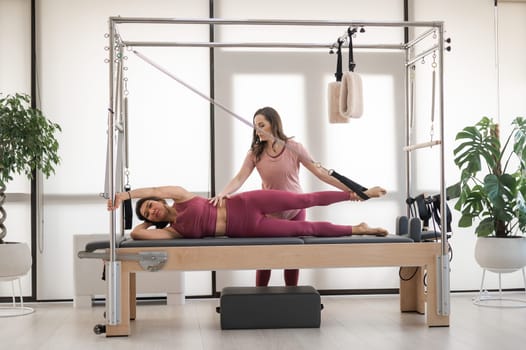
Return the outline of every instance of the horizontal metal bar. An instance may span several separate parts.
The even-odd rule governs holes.
[[[151,271],[157,271],[163,267],[166,262],[168,258],[167,252],[163,251],[147,251],[145,252],[132,253],[126,254],[122,254],[116,253],[116,257],[115,260],[122,261],[137,261],[144,270]],[[100,260],[110,261],[110,251],[103,252],[92,252],[80,251],[78,253],[78,257],[83,259],[87,258],[92,259],[102,259]]]
[[[419,36],[405,44],[405,47],[409,48],[415,45],[419,42],[426,38],[429,35],[434,32],[435,32],[436,28],[432,28],[427,31],[423,33]]]
[[[126,254],[118,253],[117,256],[118,260],[138,261],[151,259],[160,256],[165,256],[168,254],[163,251],[149,251],[147,252],[142,252],[134,254],[130,253],[124,253]],[[79,251],[77,255],[79,258],[100,259],[105,260],[109,260],[109,251],[101,252],[95,252]],[[109,248],[105,248],[106,251]]]
[[[410,66],[414,63],[422,58],[423,58],[428,55],[432,52],[437,50],[438,48],[438,44],[436,44],[430,48],[429,49],[424,51],[410,60],[405,64],[407,68],[409,66]]]
[[[75,202],[84,202],[101,201],[101,197],[97,194],[91,193],[78,193],[74,194],[70,193],[66,194],[48,193],[43,193],[42,197],[44,201],[52,201]],[[30,197],[30,193],[6,193],[6,197],[8,202],[12,203],[19,202],[24,202],[29,201]]]
[[[43,200],[47,202],[56,202],[60,203],[77,204],[89,202],[100,202],[105,200],[104,197],[105,194],[101,193],[43,193]],[[6,201],[10,203],[26,202],[30,200],[30,193],[10,192],[12,193],[6,193]],[[210,192],[204,191],[192,191],[192,193],[205,197],[210,196]]]
[[[412,151],[418,149],[427,147],[431,147],[435,145],[441,144],[441,140],[435,140],[433,141],[432,141],[416,144],[406,146],[402,149],[405,151]]]
[[[270,42],[266,43],[260,42],[232,42],[228,43],[214,42],[160,42],[138,41],[122,41],[122,44],[129,47],[204,47],[233,48],[312,48],[329,49],[333,48],[333,45],[317,43],[280,43]],[[358,45],[354,44],[353,49],[382,49],[399,50],[404,48],[404,45],[400,44],[374,44]]]
[[[240,19],[234,20],[215,18],[202,19],[190,18],[159,18],[137,17],[110,17],[110,20],[116,24],[142,24],[146,23],[157,24],[200,24],[223,25],[249,25],[253,26],[264,25],[303,26],[346,26],[389,27],[439,27],[443,25],[443,21],[414,21],[410,22],[388,21],[341,21],[319,20],[278,20],[256,19],[251,20],[245,19]]]

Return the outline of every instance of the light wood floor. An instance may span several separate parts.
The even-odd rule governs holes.
[[[422,315],[411,313],[399,313],[398,295],[368,296],[322,296],[323,309],[321,328],[317,329],[231,330],[220,330],[219,315],[215,310],[219,303],[218,299],[197,299],[187,300],[185,305],[171,306],[157,304],[140,304],[137,309],[137,320],[132,322],[132,335],[128,337],[107,338],[103,335],[95,335],[92,328],[98,323],[103,323],[104,306],[95,306],[89,309],[74,309],[72,303],[45,303],[27,304],[36,310],[33,314],[18,317],[0,318],[0,349],[62,350],[99,349],[131,350],[136,349],[182,349],[186,350],[209,349],[241,350],[302,349],[323,350],[358,349],[420,349],[424,350],[443,349],[507,350],[524,348],[526,341],[526,308],[501,308],[476,306],[472,302],[473,294],[455,294],[451,296],[450,327],[427,328]],[[524,293],[512,293],[505,296],[526,298]]]

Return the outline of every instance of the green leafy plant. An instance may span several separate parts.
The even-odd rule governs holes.
[[[512,130],[501,145],[498,124],[488,117],[484,117],[473,126],[466,127],[456,135],[456,140],[461,143],[454,149],[455,163],[461,171],[460,181],[448,189],[448,197],[453,198],[458,198],[454,208],[462,213],[458,227],[471,227],[476,219],[480,219],[479,223],[475,230],[476,236],[490,236],[505,237],[524,233],[526,226],[526,175],[525,171],[526,159],[526,120],[519,116],[511,122]]]
[[[39,109],[31,107],[31,101],[29,96],[25,94],[16,94],[14,95],[0,96],[0,195],[4,196],[5,187],[8,181],[12,180],[14,174],[22,174],[32,179],[33,170],[39,170],[48,178],[55,170],[54,166],[58,165],[60,161],[58,153],[59,144],[55,137],[55,133],[62,130],[59,125],[48,120]],[[0,244],[6,234],[0,230]]]

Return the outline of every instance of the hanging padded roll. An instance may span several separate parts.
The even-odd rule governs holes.
[[[342,67],[342,53],[341,48],[344,41],[338,40],[337,59],[336,71],[335,73],[336,81],[329,83],[328,88],[328,114],[330,123],[347,123],[349,122],[348,118],[343,117],[340,113],[339,107],[340,101],[341,82],[343,74]]]
[[[343,117],[340,113],[339,107],[340,99],[341,82],[336,81],[334,82],[330,82],[328,86],[328,114],[330,123],[348,123],[350,118]]]
[[[348,118],[358,118],[362,116],[363,112],[363,106],[362,83],[361,76],[358,74],[350,71],[344,73],[342,79],[340,91],[339,107],[339,111],[342,116]]]
[[[226,287],[222,289],[218,311],[220,315],[222,329],[258,329],[281,328],[319,328],[321,321],[321,311],[322,307],[320,295],[316,289],[311,286],[298,286],[276,287]]]

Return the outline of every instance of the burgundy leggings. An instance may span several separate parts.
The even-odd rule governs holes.
[[[228,215],[226,235],[232,237],[279,237],[309,235],[316,236],[342,236],[352,234],[352,226],[344,225],[336,225],[326,222],[311,222],[305,221],[305,211],[303,210],[292,220],[272,218],[266,215],[292,209],[303,209],[314,206],[324,206],[334,203],[349,200],[349,193],[340,191],[327,191],[303,194],[276,190],[255,190],[257,191],[244,192],[230,198],[227,202],[227,211]],[[299,269],[285,269],[284,274],[286,286],[294,286],[298,284]],[[256,270],[256,286],[267,286],[271,275],[271,270]]]
[[[308,193],[297,193],[275,190],[258,190],[241,193],[232,197],[227,202],[227,221],[226,236],[233,237],[271,237],[314,236],[330,237],[352,235],[352,225],[338,225],[328,222],[294,221],[269,217],[266,215],[292,209],[302,209],[317,206],[324,206],[335,203],[349,200],[349,193],[341,191],[327,191]]]
[[[299,269],[284,269],[283,273],[284,277],[285,285],[288,286],[297,286],[299,278]],[[256,270],[256,286],[268,286],[271,276],[271,272],[270,268],[265,270]],[[306,221],[306,209],[301,209],[296,216],[288,220],[297,221]]]

